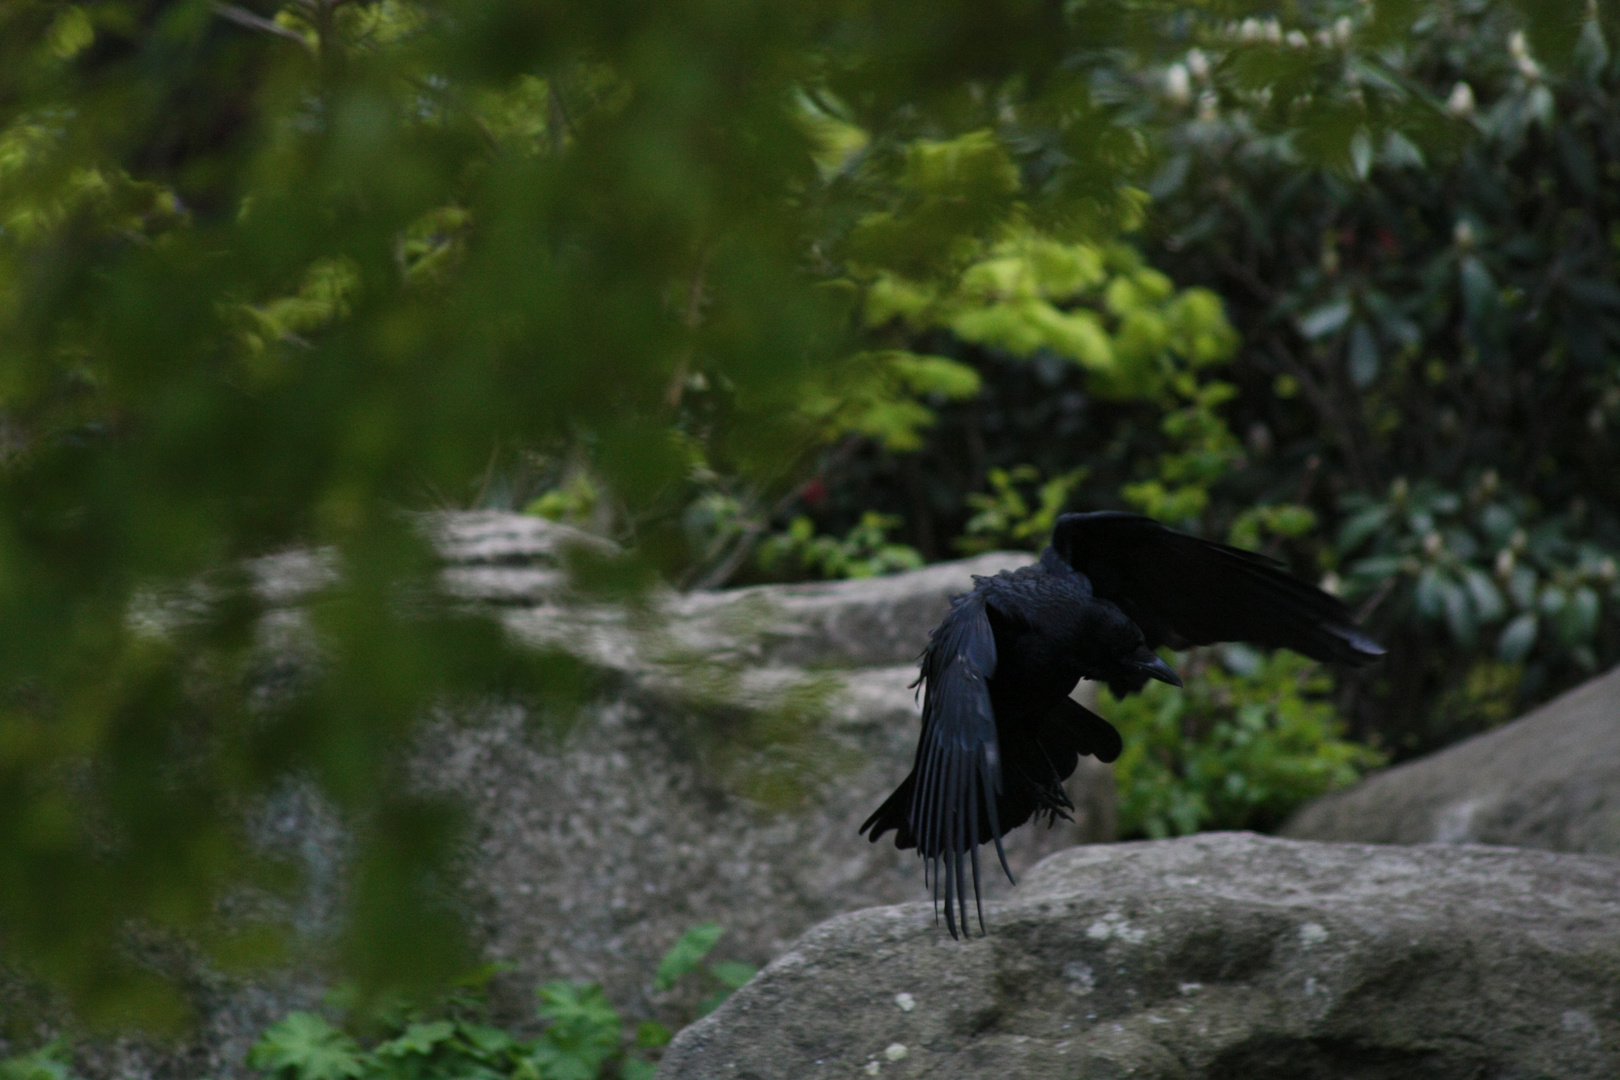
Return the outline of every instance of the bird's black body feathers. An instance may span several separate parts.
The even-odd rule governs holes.
[[[1073,808],[1062,786],[1085,753],[1112,762],[1123,749],[1117,730],[1068,696],[1082,677],[1106,683],[1118,697],[1140,689],[1152,678],[1180,686],[1180,680],[1152,649],[1235,640],[1293,649],[1313,658],[1359,664],[1382,656],[1382,649],[1356,629],[1343,604],[1258,555],[1180,533],[1138,515],[1108,512],[1060,516],[1051,543],[1035,565],[976,579],[972,592],[956,598],[923,652],[919,682],[925,684],[921,735],[912,773],[860,828],[874,841],[894,829],[898,848],[918,847],[935,900],[943,899],[949,932],[967,924],[968,862],[976,905],[980,886],[979,845],[991,841],[1010,880],[1000,837],[1033,818],[1055,819]]]

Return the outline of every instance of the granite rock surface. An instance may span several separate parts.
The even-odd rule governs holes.
[[[1341,1080],[1596,1080],[1620,1076],[1620,860],[1480,846],[1398,847],[1300,842],[1232,832],[1153,842],[1075,848],[1044,860],[1012,898],[987,905],[988,937],[951,941],[925,902],[877,908],[837,917],[811,930],[714,1014],[680,1033],[660,1066],[661,1080],[817,1080],[825,1078],[1060,1080]]]
[[[1308,839],[1404,844],[1431,843],[1478,843],[1620,856],[1620,672],[1619,668],[1586,683],[1509,724],[1423,758],[1367,777],[1355,786],[1322,797],[1300,809],[1281,830],[1283,835]]]

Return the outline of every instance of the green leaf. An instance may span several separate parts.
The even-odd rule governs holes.
[[[677,980],[696,970],[703,959],[716,945],[725,931],[718,922],[709,922],[693,926],[681,936],[660,961],[654,976],[654,987],[660,991],[670,989]]]
[[[49,46],[54,55],[63,60],[70,60],[93,43],[95,36],[94,26],[88,14],[79,5],[71,5],[60,11],[47,32]]]
[[[934,393],[953,400],[968,399],[979,393],[982,380],[976,369],[961,362],[938,356],[925,356],[899,351],[886,354],[889,364],[912,393]]]
[[[1373,160],[1373,147],[1371,139],[1365,128],[1358,128],[1351,138],[1349,148],[1353,171],[1358,179],[1365,181],[1369,176]]]
[[[1020,182],[1017,167],[992,131],[980,130],[946,141],[918,139],[908,147],[903,183],[919,193],[969,200],[985,200],[1009,195],[1019,190]]]
[[[1588,641],[1596,630],[1600,608],[1599,597],[1591,588],[1583,585],[1578,587],[1569,594],[1568,601],[1555,617],[1561,641],[1568,647]]]
[[[1532,613],[1527,612],[1518,616],[1505,627],[1498,640],[1498,656],[1505,663],[1519,663],[1525,659],[1535,644],[1539,627],[1538,617]]]
[[[73,1080],[73,1075],[67,1060],[67,1048],[61,1039],[56,1039],[30,1053],[16,1056],[0,1061],[0,1080]]]
[[[520,1045],[517,1039],[508,1031],[488,1025],[461,1023],[458,1027],[459,1033],[473,1053],[482,1060],[488,1061],[502,1056],[514,1050]]]
[[[1489,271],[1478,257],[1470,255],[1461,260],[1459,270],[1465,312],[1470,321],[1478,321],[1493,308],[1496,302],[1496,285]]]
[[[1476,639],[1478,626],[1468,592],[1462,585],[1450,580],[1442,580],[1439,586],[1443,602],[1445,619],[1455,642],[1466,648],[1471,648]]]
[[[1389,518],[1389,506],[1382,504],[1376,504],[1363,509],[1352,516],[1341,526],[1337,540],[1337,547],[1342,555],[1352,552],[1386,524]]]
[[[1353,310],[1349,300],[1341,299],[1320,306],[1301,316],[1298,321],[1298,327],[1301,334],[1308,339],[1315,340],[1326,336],[1340,330],[1349,320]]]
[[[1428,567],[1420,571],[1413,596],[1419,613],[1426,618],[1433,619],[1440,617],[1446,606],[1445,582],[1439,571],[1432,567]]]
[[[1494,622],[1502,617],[1506,610],[1506,603],[1500,591],[1490,577],[1478,568],[1470,567],[1465,574],[1465,581],[1480,621],[1487,623]]]
[[[306,1012],[295,1012],[270,1027],[248,1053],[247,1063],[252,1067],[278,1073],[292,1080],[339,1080],[362,1076],[365,1070],[362,1051],[354,1040],[319,1016]]]
[[[399,1057],[413,1054],[427,1056],[433,1053],[434,1047],[452,1037],[457,1027],[452,1021],[442,1020],[426,1023],[412,1023],[403,1034],[376,1047],[374,1053],[380,1056],[392,1056]]]
[[[1352,383],[1360,389],[1373,383],[1378,375],[1380,360],[1378,346],[1372,330],[1365,320],[1358,319],[1351,326],[1347,355],[1348,369]]]
[[[620,1067],[620,1074],[621,1080],[654,1080],[657,1071],[656,1066],[638,1057],[632,1056],[626,1058]]]
[[[653,1048],[667,1045],[673,1037],[671,1031],[664,1025],[655,1021],[642,1021],[636,1027],[636,1046],[646,1048]]]
[[[530,1057],[543,1080],[595,1080],[603,1064],[620,1046],[622,1022],[599,985],[556,981],[542,985],[536,992],[542,1001],[537,1013],[549,1023],[532,1049]]]

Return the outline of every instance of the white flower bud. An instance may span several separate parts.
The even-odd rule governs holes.
[[[1248,43],[1260,41],[1263,35],[1263,29],[1258,19],[1251,17],[1243,20],[1239,30],[1239,37],[1241,41]]]
[[[1186,62],[1187,68],[1193,77],[1200,81],[1206,80],[1210,73],[1210,67],[1208,59],[1200,49],[1194,48],[1187,53]]]
[[[1446,108],[1449,114],[1460,119],[1469,117],[1474,111],[1476,106],[1475,97],[1470,84],[1465,81],[1458,81],[1453,88],[1446,102]]]
[[[1342,48],[1347,47],[1351,43],[1353,30],[1351,19],[1347,16],[1341,16],[1335,22],[1333,28],[1333,35],[1335,43]]]
[[[1297,29],[1289,30],[1285,39],[1288,45],[1294,48],[1299,49],[1306,48],[1309,44],[1309,40],[1303,32]]]
[[[1174,63],[1169,66],[1165,73],[1164,80],[1165,95],[1171,103],[1179,107],[1188,105],[1192,98],[1190,77],[1187,67],[1180,63]]]
[[[1466,220],[1459,220],[1454,227],[1454,243],[1459,249],[1468,250],[1472,248],[1476,239],[1475,232],[1470,222]]]
[[[1272,44],[1280,44],[1282,40],[1282,33],[1279,21],[1274,18],[1268,18],[1263,24],[1263,33],[1266,41]]]

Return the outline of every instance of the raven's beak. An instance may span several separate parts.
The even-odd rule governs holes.
[[[1174,670],[1144,644],[1131,658],[1132,665],[1140,671],[1152,678],[1177,687],[1183,686],[1183,682]]]

